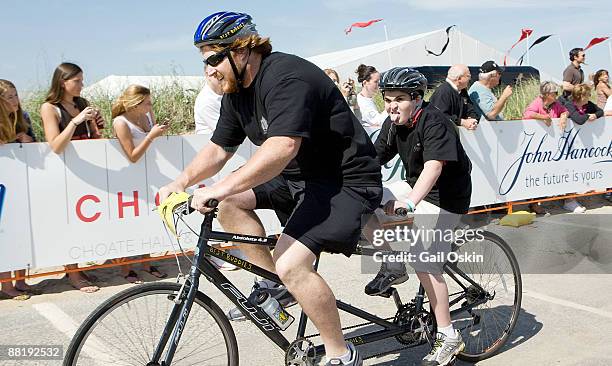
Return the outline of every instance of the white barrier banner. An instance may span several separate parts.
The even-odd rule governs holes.
[[[155,211],[158,189],[175,178],[207,142],[209,137],[201,135],[159,137],[139,162],[132,164],[126,159],[117,140],[73,141],[62,155],[55,155],[45,143],[0,145],[0,271],[78,263],[175,250]],[[472,206],[601,189],[612,186],[612,118],[602,119],[580,126],[570,123],[562,134],[555,122],[548,128],[541,122],[531,120],[523,121],[481,122],[476,132],[460,129],[462,143],[473,164],[472,175],[473,189]],[[203,183],[209,185],[243,164],[253,154],[254,146],[245,143],[222,172]],[[386,185],[406,177],[400,159],[396,158],[383,167],[383,180]],[[279,232],[280,228],[273,212],[267,210],[259,214],[269,233]],[[186,231],[180,240],[184,248],[194,247],[196,241],[194,235]],[[199,231],[201,218],[198,214],[186,218],[193,229]],[[378,130],[369,130],[370,136],[375,140]]]

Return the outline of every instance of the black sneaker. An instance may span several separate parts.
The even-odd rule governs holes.
[[[363,360],[359,353],[352,343],[348,341],[347,347],[351,353],[351,358],[349,363],[344,363],[338,358],[332,358],[327,361],[326,366],[363,366]]]
[[[262,281],[256,281],[253,286],[251,293],[248,297],[248,300],[252,303],[256,303],[255,298],[259,292],[263,291],[267,292],[278,301],[283,308],[286,308],[297,304],[297,302],[284,285],[276,284],[272,287],[269,287],[269,283],[263,279]],[[227,318],[231,321],[245,321],[246,317],[238,307],[234,307],[227,314]]]
[[[409,278],[406,268],[404,263],[394,263],[391,266],[389,263],[383,262],[379,271],[375,278],[368,283],[365,288],[365,294],[372,296],[376,296],[386,292],[392,286],[406,282]]]

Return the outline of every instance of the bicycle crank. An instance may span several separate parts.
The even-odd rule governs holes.
[[[316,358],[316,350],[313,342],[307,339],[303,338],[299,338],[292,342],[286,352],[285,357],[285,366],[314,366]]]

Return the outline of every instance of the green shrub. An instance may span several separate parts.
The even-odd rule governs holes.
[[[158,122],[169,121],[169,130],[168,134],[175,135],[183,134],[193,132],[195,127],[194,122],[194,115],[193,111],[195,100],[199,90],[191,89],[185,90],[176,82],[167,86],[155,88],[151,88],[154,113]],[[31,93],[26,97],[22,99],[22,106],[24,110],[28,112],[32,120],[33,128],[38,141],[45,141],[40,112],[40,108],[44,101],[46,91],[42,90],[38,90]],[[102,94],[98,94],[87,98],[91,105],[100,109],[106,124],[106,128],[101,132],[105,138],[111,138],[113,135],[111,123],[111,109],[114,98],[108,95]]]

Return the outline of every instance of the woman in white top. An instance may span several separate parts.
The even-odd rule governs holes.
[[[357,80],[363,86],[360,92],[357,96],[357,103],[361,112],[363,124],[369,126],[381,126],[384,121],[388,116],[387,111],[379,112],[372,98],[379,90],[378,84],[381,76],[374,66],[368,66],[361,64],[356,71],[358,76]]]
[[[166,124],[156,124],[152,106],[152,102],[149,89],[143,86],[137,85],[130,85],[117,100],[112,106],[113,130],[127,158],[133,163],[137,162],[144,154],[154,139],[165,133],[168,127]],[[125,279],[132,283],[142,283],[136,272],[131,269],[130,265],[122,266],[122,274]],[[168,275],[160,271],[157,267],[150,265],[150,262],[143,262],[143,270],[158,278],[164,278]],[[145,259],[150,255],[144,255]]]

